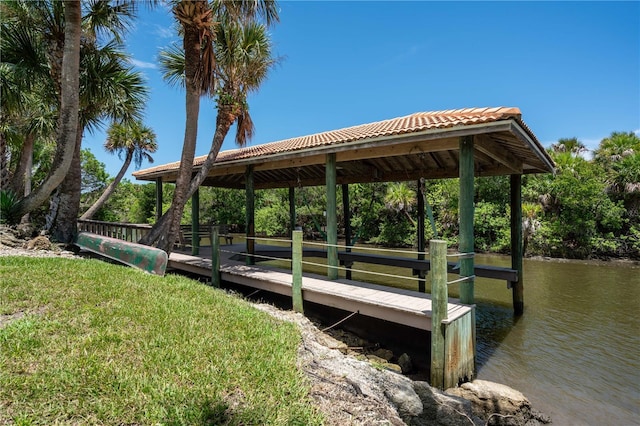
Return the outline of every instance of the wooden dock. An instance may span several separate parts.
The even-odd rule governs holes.
[[[430,294],[344,279],[330,280],[323,276],[305,273],[302,279],[302,288],[303,300],[352,312],[357,311],[361,314],[428,331],[432,330],[432,302]],[[292,297],[292,275],[290,271],[265,265],[246,265],[242,260],[233,260],[234,254],[245,250],[244,244],[224,245],[220,253],[221,280]],[[194,256],[173,251],[169,258],[168,267],[174,269],[211,277],[211,264],[210,254],[203,252],[204,256]],[[446,323],[451,323],[471,312],[474,307],[459,304],[457,299],[449,299]],[[283,249],[276,246],[256,246],[256,252],[267,252],[269,247]]]

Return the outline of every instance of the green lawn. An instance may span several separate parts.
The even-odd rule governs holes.
[[[174,424],[321,424],[322,417],[312,405],[304,377],[295,365],[300,334],[293,324],[281,323],[238,298],[180,276],[157,277],[136,270],[99,261],[49,258],[0,257],[0,316],[24,312],[25,316],[4,323],[0,329],[0,424]]]

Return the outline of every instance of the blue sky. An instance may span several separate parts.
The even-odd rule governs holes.
[[[280,22],[270,30],[275,52],[282,60],[259,91],[249,98],[250,111],[256,130],[251,145],[259,144],[407,115],[415,112],[486,106],[515,106],[520,108],[524,119],[545,147],[561,138],[576,137],[592,149],[613,131],[640,131],[640,2],[510,2],[280,1]],[[177,39],[173,19],[165,7],[151,11],[141,8],[135,26],[126,38],[127,49],[133,55],[135,67],[146,76],[151,92],[144,122],[156,131],[159,149],[154,155],[155,165],[179,160],[184,134],[184,92],[165,84],[156,65],[159,50]],[[207,154],[213,136],[216,110],[211,100],[202,100],[196,155]],[[104,133],[86,134],[83,147],[89,148],[114,177],[122,161],[103,151]],[[231,132],[222,149],[235,148]]]

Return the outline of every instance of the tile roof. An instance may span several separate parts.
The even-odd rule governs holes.
[[[514,119],[527,131],[534,141],[538,142],[533,134],[521,119],[521,111],[515,107],[494,107],[490,108],[470,108],[416,113],[401,117],[303,136],[265,144],[219,152],[215,163],[258,157],[275,154],[338,144],[367,139],[399,135],[428,130],[442,129]],[[171,170],[179,168],[179,161],[142,170],[132,175],[137,176]],[[207,155],[194,158],[194,166],[198,166],[205,161]]]

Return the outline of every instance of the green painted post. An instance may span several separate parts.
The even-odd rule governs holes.
[[[294,311],[304,313],[302,293],[302,231],[294,230],[292,237],[293,244],[292,251],[292,302]]]
[[[351,252],[351,247],[352,243],[351,241],[352,237],[351,232],[352,234],[350,215],[349,184],[342,184],[342,190],[343,210],[345,233],[345,238],[346,252]],[[347,267],[346,272],[346,279],[352,279],[352,272],[350,267]]]
[[[156,181],[156,221],[160,219],[162,215],[163,205],[163,187],[162,178],[157,178]]]
[[[327,260],[328,270],[327,274],[328,278],[333,280],[338,278],[338,265],[337,236],[337,199],[336,182],[337,178],[336,173],[336,153],[326,155],[326,179],[327,201],[327,229],[326,229],[328,249],[327,250]]]
[[[417,201],[418,215],[417,230],[418,260],[424,260],[425,258],[424,252],[426,247],[425,234],[425,215],[424,190],[424,179],[418,179],[417,190]],[[426,292],[426,273],[422,270],[418,272],[418,292]]]
[[[510,182],[511,226],[511,243],[512,269],[518,270],[518,281],[511,283],[512,287],[513,305],[515,315],[522,315],[524,310],[523,287],[523,257],[522,222],[521,181],[521,175],[510,175]]]
[[[254,256],[255,252],[255,204],[254,179],[253,166],[247,166],[245,174],[246,207],[246,231],[247,235],[246,244],[247,251],[246,262],[247,265],[255,265],[255,260]]]
[[[459,202],[459,251],[462,253],[470,253],[474,251],[474,143],[473,136],[460,137],[459,174],[460,197]],[[474,279],[470,279],[460,284],[460,301],[465,304],[474,304]],[[474,275],[474,256],[460,258],[460,277],[466,277]]]
[[[295,187],[289,187],[289,204],[290,226],[290,237],[293,238],[293,233],[295,229],[297,220],[296,218],[295,195]]]
[[[211,259],[212,263],[212,286],[218,288],[221,286],[220,261],[220,253],[219,230],[219,226],[212,226],[211,237],[212,255]]]
[[[197,189],[192,196],[192,255],[196,256],[199,255],[200,242],[199,229],[199,189]]]
[[[447,262],[446,258],[447,250],[447,245],[446,241],[440,240],[431,240],[430,245],[432,296],[432,312],[431,343],[431,370],[430,374],[432,386],[444,390],[445,370],[445,325],[441,322],[447,318],[448,291],[447,286]]]

